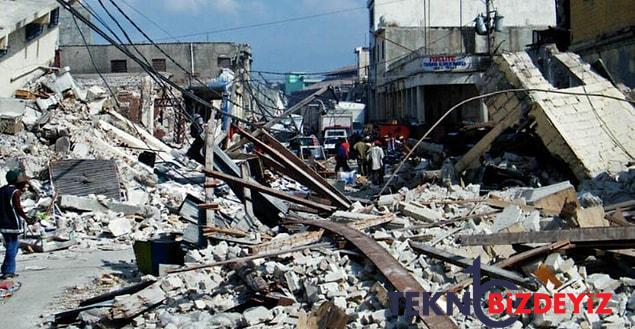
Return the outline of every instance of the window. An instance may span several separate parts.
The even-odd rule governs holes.
[[[219,56],[217,60],[217,66],[222,69],[225,68],[230,68],[231,66],[231,60],[229,57],[223,56]]]
[[[369,11],[369,19],[370,29],[373,30],[374,30],[374,8],[371,7]],[[374,7],[374,4],[373,5]]]
[[[26,42],[32,41],[42,34],[43,30],[43,25],[35,23],[30,23],[25,26],[25,38]]]
[[[152,66],[156,71],[163,72],[167,72],[166,59],[161,58],[163,59],[152,59]]]
[[[127,61],[125,60],[111,60],[111,72],[114,73],[124,73],[128,72],[127,67]]]
[[[52,28],[58,25],[59,23],[59,8],[57,8],[50,12],[50,20],[48,26],[48,28]]]

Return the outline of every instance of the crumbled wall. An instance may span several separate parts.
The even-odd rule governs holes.
[[[527,119],[535,121],[535,130],[549,151],[555,156],[565,161],[578,179],[582,180],[595,177],[605,171],[614,172],[624,170],[635,154],[635,109],[628,103],[607,98],[567,95],[533,91],[525,93],[506,94],[491,98],[487,102],[492,120],[499,123],[511,113],[518,112],[518,120]],[[528,88],[557,90],[544,76],[528,54],[522,52],[505,54],[496,58],[494,67],[489,70],[479,88],[482,93],[511,88]],[[567,92],[600,94],[623,98],[625,97],[608,81],[591,71],[590,66],[581,60],[579,56],[572,53],[560,53],[550,48],[543,56],[541,62],[546,66],[563,64],[570,73],[572,80],[581,81],[583,85],[559,90]]]

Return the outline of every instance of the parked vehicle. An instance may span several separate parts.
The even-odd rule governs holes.
[[[323,144],[326,154],[334,154],[336,151],[336,145],[342,138],[346,139],[349,137],[347,129],[337,128],[329,128],[324,131],[324,140]]]
[[[335,105],[335,113],[345,114],[350,115],[352,121],[351,127],[352,133],[356,133],[361,134],[363,131],[365,123],[366,109],[366,105],[362,103],[348,102],[340,102]]]

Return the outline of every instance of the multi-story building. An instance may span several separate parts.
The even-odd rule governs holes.
[[[45,69],[53,64],[59,36],[58,24],[59,20],[59,8],[55,0],[0,0],[0,97],[12,97],[17,89],[23,87],[26,82],[42,73],[41,69]]]
[[[491,54],[507,51],[520,51],[533,42],[533,31],[543,29],[556,24],[556,8],[554,0],[536,0],[532,1],[510,0],[483,1],[479,0],[369,0],[370,52],[370,71],[369,120],[374,121],[399,121],[416,125],[431,124],[453,105],[478,93],[475,83],[489,65]],[[483,103],[475,102],[456,112],[449,121],[457,123],[464,121],[478,122],[487,120],[487,112]],[[486,35],[479,35],[475,27],[475,19],[486,11],[496,24],[496,31],[493,25]]]
[[[154,44],[135,44],[136,49],[145,57],[154,69],[160,72],[170,73],[172,80],[182,85],[200,85],[197,80],[205,82],[218,77],[226,69],[230,69],[235,72],[249,72],[252,60],[251,49],[249,45],[226,42],[184,42],[180,43],[159,43],[160,51]],[[112,45],[89,45],[88,48],[94,60],[94,65],[88,54],[86,46],[82,44],[76,45],[65,45],[60,47],[61,57],[61,65],[71,67],[73,73],[82,74],[96,73],[98,71],[102,73],[139,73],[144,72],[143,68]],[[132,52],[136,53],[132,46],[127,46]]]

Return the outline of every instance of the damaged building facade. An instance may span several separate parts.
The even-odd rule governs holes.
[[[460,101],[478,94],[476,84],[490,64],[491,53],[522,50],[533,41],[533,30],[545,28],[556,23],[555,2],[550,0],[530,1],[523,2],[507,0],[493,1],[490,8],[481,0],[436,2],[423,0],[409,0],[404,3],[370,0],[368,4],[370,16],[370,81],[369,120],[382,122],[394,120],[402,123],[417,125],[431,124],[452,106]],[[487,112],[482,104],[470,104],[468,109],[452,116],[452,123],[487,121]],[[492,30],[489,35],[478,35],[474,26],[474,19],[489,8],[490,16],[503,16],[498,25],[498,31]]]
[[[59,10],[57,2],[53,0],[34,0],[22,1],[0,0],[0,54],[0,97],[11,97],[17,89],[22,87],[25,83],[39,74],[44,70],[53,65],[59,37]]]
[[[201,85],[197,81],[207,82],[218,77],[226,68],[236,72],[242,71],[249,72],[251,67],[252,57],[251,48],[247,45],[228,42],[194,42],[190,43],[159,43],[160,50],[153,44],[135,44],[135,48],[150,62],[155,70],[170,74],[172,80],[183,86],[194,85]],[[110,45],[89,45],[89,49],[95,61],[95,67],[91,62],[85,45],[62,45],[60,49],[60,62],[62,66],[72,67],[74,73],[81,74],[96,73],[96,71],[103,73],[141,73],[145,72],[138,64],[128,58],[115,47]]]
[[[130,329],[247,328],[358,329],[401,328],[466,329],[487,328],[482,318],[501,319],[472,297],[497,279],[515,286],[499,290],[553,302],[542,310],[512,314],[514,302],[501,315],[513,329],[608,329],[635,328],[635,104],[580,56],[545,44],[525,49],[535,27],[544,28],[552,19],[551,1],[494,1],[496,14],[507,19],[491,37],[476,35],[471,20],[486,7],[482,1],[371,0],[372,49],[356,48],[357,64],[331,71],[306,88],[293,104],[285,103],[282,91],[250,77],[251,53],[246,45],[181,43],[158,45],[181,65],[169,66],[170,59],[149,44],[137,46],[153,67],[142,71],[133,60],[144,60],[133,50],[85,44],[62,46],[59,68],[50,69],[23,82],[9,100],[24,111],[14,119],[23,129],[0,132],[0,183],[11,169],[29,177],[29,186],[20,197],[25,212],[38,219],[20,239],[19,278],[0,279],[1,326],[11,328],[122,328]],[[352,170],[336,171],[341,155],[306,159],[280,131],[314,142],[297,129],[286,129],[298,117],[340,110],[363,110],[366,80],[384,100],[370,114],[373,121],[415,121],[416,125],[429,124],[453,105],[472,96],[483,97],[457,109],[450,121],[482,121],[484,137],[463,145],[460,152],[448,151],[449,143],[411,136],[395,142],[376,134],[352,149],[372,143],[386,155],[374,173],[390,179],[379,184],[358,171],[357,159],[343,159]],[[395,314],[395,294],[430,293],[427,303],[431,310],[455,307],[447,314],[413,317]],[[501,169],[491,185],[478,175],[484,167]],[[598,306],[600,294],[611,314],[587,311]],[[86,59],[86,46],[99,62],[97,70]],[[380,126],[363,121],[365,137]],[[61,3],[75,17],[82,15]],[[190,153],[196,143],[202,152]],[[559,305],[563,294],[571,299]]]
[[[595,178],[605,172],[618,173],[628,170],[635,156],[635,114],[625,95],[610,82],[592,70],[591,66],[574,53],[560,53],[555,46],[548,46],[537,50],[515,53],[506,53],[496,57],[494,63],[479,83],[479,90],[483,94],[512,89],[531,89],[527,91],[503,93],[487,99],[486,103],[489,110],[493,129],[470,150],[456,165],[456,170],[460,172],[475,165],[480,166],[484,154],[501,134],[508,129],[519,132],[524,130],[535,137],[545,148],[537,153],[550,154],[562,162],[579,182]],[[609,97],[597,97],[602,94]]]
[[[568,10],[567,14],[571,35],[571,46],[569,50],[578,53],[589,63],[593,64],[601,59],[603,68],[610,76],[614,83],[621,83],[631,89],[635,89],[635,2],[627,0],[615,0],[613,1],[567,1]]]
[[[252,56],[250,45],[227,42],[197,42],[192,43],[136,44],[127,48],[132,50],[137,49],[151,65],[153,69],[166,75],[177,84],[186,87],[200,97],[220,108],[225,112],[243,119],[249,114],[250,97],[243,86],[243,81],[250,75]],[[92,79],[99,78],[94,74],[99,72],[111,77],[116,81],[126,84],[126,77],[132,77],[134,81],[145,75],[147,80],[151,80],[142,67],[127,57],[115,47],[110,45],[89,45],[88,48],[95,62],[93,66],[85,45],[62,45],[60,49],[60,62],[62,66],[72,67],[75,75],[79,77],[89,75]],[[189,115],[199,114],[207,121],[211,113],[186,96],[181,97],[167,91],[165,87],[149,81],[151,85],[148,90],[155,90],[156,97],[149,99],[150,104],[155,104],[159,108],[174,108],[180,106],[185,106]],[[179,127],[177,136],[184,133],[184,116],[170,115],[169,127]],[[163,117],[158,113],[149,121]],[[224,126],[227,131],[229,119]],[[163,129],[165,135],[170,129]],[[151,113],[146,108],[145,113]]]

